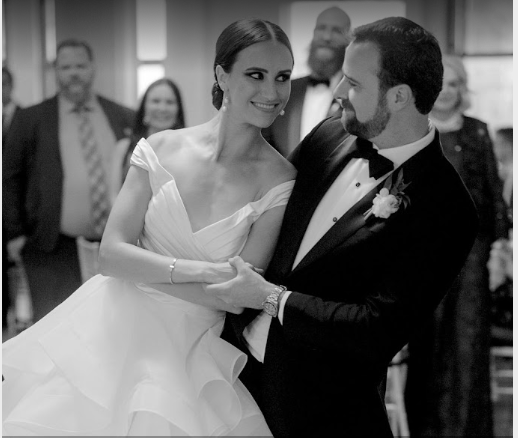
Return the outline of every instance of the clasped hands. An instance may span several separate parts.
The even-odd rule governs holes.
[[[260,274],[261,270],[255,268],[240,257],[237,256],[229,259],[230,265],[238,271],[235,277],[225,282],[221,283],[205,285],[204,289],[207,294],[212,295],[235,307],[241,309],[245,308],[262,309],[262,304],[273,289],[274,285],[266,281]]]

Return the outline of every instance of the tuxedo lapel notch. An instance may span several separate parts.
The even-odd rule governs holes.
[[[437,131],[432,143],[419,152],[392,173],[392,185],[398,180],[398,176],[402,175],[404,183],[408,186],[410,205],[406,206],[402,204],[397,212],[387,219],[371,216],[367,218],[366,214],[372,206],[374,198],[384,186],[390,176],[380,181],[377,186],[348,210],[311,249],[294,269],[294,273],[321,258],[348,239],[363,226],[368,226],[373,233],[381,231],[389,221],[397,218],[406,208],[411,209],[412,196],[417,195],[415,184],[419,185],[419,181],[424,178],[430,178],[433,170],[437,165],[438,160],[443,156]]]
[[[283,277],[289,274],[303,238],[313,214],[323,196],[350,159],[349,152],[353,143],[348,135],[345,139],[341,139],[326,159],[321,162],[319,168],[315,169],[309,174],[305,176],[306,181],[297,179],[285,213],[285,220],[282,227],[280,240],[276,252],[275,263],[279,263],[276,269],[279,276]]]
[[[367,224],[365,213],[372,207],[372,202],[376,195],[383,186],[385,180],[383,180],[374,188],[345,213],[311,249],[294,269],[294,273],[328,254],[336,247],[340,245],[361,228]]]

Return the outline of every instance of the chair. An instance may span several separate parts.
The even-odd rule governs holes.
[[[491,383],[491,393],[493,402],[498,401],[501,396],[513,396],[513,384],[512,380],[513,374],[512,364],[513,356],[513,346],[492,346],[490,352],[490,361]]]
[[[84,237],[80,236],[76,238],[76,240],[81,276],[83,283],[99,273],[99,267],[98,260],[100,242],[91,242],[87,240]]]
[[[387,373],[386,407],[389,418],[392,431],[395,437],[409,437],[409,433],[406,410],[404,402],[404,390],[406,382],[407,362],[408,352],[407,347],[405,347],[395,355],[388,368]]]

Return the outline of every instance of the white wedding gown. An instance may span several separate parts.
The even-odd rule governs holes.
[[[3,344],[3,435],[51,435],[55,436],[116,435],[164,436],[271,435],[257,404],[238,378],[246,362],[246,355],[220,338],[226,314],[169,296],[144,285],[114,278],[97,275],[83,285],[63,303],[30,328]],[[153,194],[145,219],[145,225],[140,240],[142,248],[179,258],[221,262],[240,252],[246,241],[251,225],[266,210],[286,203],[293,187],[293,181],[278,185],[259,200],[248,204],[227,218],[194,232],[172,175],[163,168],[150,145],[143,139],[137,144],[131,163],[148,171]],[[186,284],[177,287],[192,287]]]

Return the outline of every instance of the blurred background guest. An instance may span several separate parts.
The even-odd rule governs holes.
[[[16,262],[22,260],[26,270],[33,303],[34,319],[38,320],[66,298],[82,284],[77,252],[76,237],[81,236],[94,241],[100,241],[111,205],[106,180],[116,142],[130,130],[134,117],[133,111],[94,93],[92,88],[95,71],[93,53],[88,43],[69,38],[58,45],[55,64],[58,93],[53,97],[33,106],[21,109],[14,119],[6,139],[3,155],[3,216],[9,257]]]
[[[311,74],[291,81],[291,94],[283,117],[278,117],[270,127],[263,130],[264,137],[271,144],[284,156],[288,156],[313,127],[329,115],[339,109],[339,104],[333,100],[333,92],[343,76],[342,70],[345,54],[345,50],[350,41],[351,20],[348,14],[338,7],[332,7],[321,12],[317,18],[309,51],[308,64]]]
[[[3,106],[2,123],[2,141],[4,142],[12,121],[15,115],[20,108],[17,102],[13,100],[12,95],[14,84],[13,76],[11,72],[5,65],[2,69],[2,102]]]
[[[508,216],[512,214],[512,195],[513,191],[512,187],[513,183],[513,127],[504,127],[496,130],[494,137],[494,149],[497,160],[499,176],[503,182],[503,197],[508,207]]]
[[[167,129],[179,129],[185,127],[185,121],[184,112],[181,94],[177,84],[168,78],[161,78],[150,84],[143,95],[135,116],[135,121],[131,135],[118,141],[115,153],[114,152],[111,180],[112,201],[116,197],[123,183],[129,168],[130,158],[134,148],[141,138],[146,138],[155,133]]]
[[[444,55],[443,59],[444,69],[443,88],[430,115],[432,121],[439,130],[444,153],[455,167],[469,190],[477,207],[480,220],[480,229],[476,241],[460,274],[452,288],[435,313],[433,321],[409,345],[409,357],[406,393],[406,405],[411,436],[493,436],[492,406],[490,395],[491,296],[489,288],[488,271],[486,267],[492,242],[496,239],[507,235],[508,225],[505,204],[502,197],[502,185],[498,175],[495,155],[486,124],[463,113],[469,106],[467,74],[460,57]]]
[[[12,97],[14,83],[13,76],[10,70],[5,65],[2,69],[2,102],[3,106],[2,123],[2,154],[5,149],[5,140],[13,119],[20,107]],[[16,289],[13,281],[10,282],[9,271],[16,266],[13,261],[8,258],[6,240],[5,236],[2,240],[2,327],[4,332],[8,327],[8,314],[9,310],[15,301],[16,295]],[[5,234],[5,229],[4,218],[2,218],[2,223],[3,237]],[[3,338],[7,337],[4,334]]]
[[[512,346],[513,342],[513,249],[512,210],[513,204],[512,200],[513,192],[512,184],[513,180],[513,127],[496,129],[494,137],[494,149],[498,164],[498,172],[503,184],[503,197],[507,207],[508,216],[511,226],[508,237],[497,239],[492,245],[488,266],[490,277],[490,288],[493,293],[492,318],[492,343],[496,346]]]

